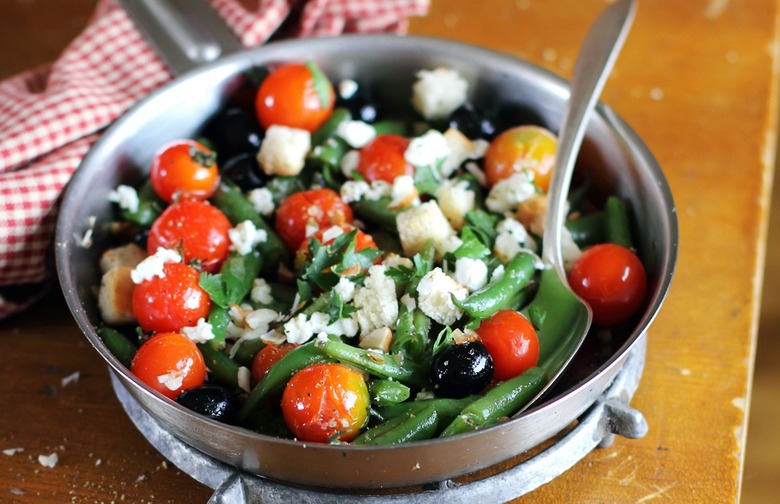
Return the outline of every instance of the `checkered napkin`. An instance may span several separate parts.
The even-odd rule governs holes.
[[[0,319],[23,309],[40,297],[51,282],[53,267],[50,253],[59,196],[81,160],[102,129],[140,98],[173,77],[137,31],[128,17],[115,0],[101,0],[89,25],[67,48],[56,62],[18,75],[0,83]],[[408,16],[422,16],[428,11],[429,0],[210,0],[247,48],[262,44],[289,18],[285,26],[294,26],[293,36],[307,37],[336,35],[349,32],[367,33],[374,32],[406,33]]]

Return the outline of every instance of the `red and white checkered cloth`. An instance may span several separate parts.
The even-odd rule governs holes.
[[[172,78],[171,74],[138,32],[129,18],[115,0],[101,0],[89,25],[66,49],[55,63],[20,74],[0,83],[0,319],[25,308],[42,295],[53,274],[50,250],[56,219],[56,208],[59,196],[84,155],[99,135],[99,131],[146,94]],[[248,9],[240,0],[210,0],[247,48],[266,42],[289,16],[299,16],[293,23],[300,37],[335,35],[348,32],[377,32],[406,33],[407,17],[426,15],[430,0],[302,0],[302,6],[295,0],[258,0],[256,8]]]

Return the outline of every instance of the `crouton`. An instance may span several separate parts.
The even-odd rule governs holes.
[[[98,304],[103,320],[108,324],[113,324],[130,323],[136,320],[133,312],[132,303],[133,292],[135,285],[131,278],[131,272],[133,268],[129,266],[116,266],[111,268],[102,276],[98,299]]]
[[[129,243],[127,245],[107,250],[103,254],[100,260],[100,268],[102,273],[106,273],[111,269],[115,267],[126,266],[134,269],[147,255],[140,247],[134,243]]]
[[[538,236],[542,236],[544,232],[545,222],[545,217],[547,210],[548,203],[546,195],[535,195],[519,204],[516,213],[517,220],[521,222],[525,228]]]
[[[453,185],[446,185],[439,187],[436,191],[435,195],[441,210],[454,229],[459,231],[464,225],[466,213],[474,208],[475,196],[474,192],[469,189],[467,182],[463,182]]]

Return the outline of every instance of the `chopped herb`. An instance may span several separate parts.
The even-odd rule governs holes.
[[[329,107],[331,98],[331,85],[329,80],[313,61],[309,60],[305,64],[310,71],[312,76],[314,89],[318,96],[320,103],[323,108]]]

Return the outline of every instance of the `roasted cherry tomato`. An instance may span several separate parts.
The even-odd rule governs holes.
[[[216,159],[216,154],[197,142],[189,140],[180,140],[167,145],[158,151],[153,160],[150,170],[150,182],[157,195],[167,202],[173,201],[176,197],[185,195],[195,199],[205,199],[213,195],[217,188],[220,179]]]
[[[309,238],[303,241],[296,252],[295,263],[296,268],[301,268],[305,262],[308,252],[308,247],[310,239],[314,238],[324,245],[330,245],[340,234],[351,232],[357,228],[349,224],[340,226],[334,226],[322,228]],[[358,228],[355,237],[355,252],[363,250],[367,248],[378,248],[372,237]],[[332,228],[334,227],[342,229],[340,233]],[[377,261],[381,261],[381,258]]]
[[[588,248],[575,263],[567,278],[574,292],[589,304],[593,312],[593,320],[596,325],[610,326],[624,322],[636,312],[644,299],[647,281],[645,269],[637,256],[627,248],[616,244],[606,243]]]
[[[334,191],[330,189],[314,189],[294,193],[281,202],[277,210],[275,218],[275,229],[291,252],[297,251],[301,244],[306,238],[307,226],[313,226],[319,229],[324,229],[334,225],[350,224],[353,219],[353,212],[349,205]]]
[[[554,163],[557,146],[557,139],[555,135],[546,129],[535,126],[519,126],[505,131],[492,141],[485,155],[485,173],[491,186],[498,182],[524,170],[533,171],[535,184],[545,193],[548,189]]]
[[[519,375],[529,368],[536,366],[539,356],[539,343],[537,334],[531,323],[524,316],[513,310],[502,310],[482,322],[476,331],[480,339],[488,350],[493,359],[494,365],[494,377],[499,380],[504,381]]]
[[[414,176],[414,167],[405,160],[404,154],[409,144],[409,139],[396,134],[384,134],[377,137],[360,149],[360,156],[357,171],[369,182],[381,180],[392,184],[397,176],[405,175]]]
[[[258,91],[255,104],[258,119],[263,128],[267,129],[272,125],[279,125],[302,129],[313,132],[326,121],[331,114],[334,106],[335,96],[332,85],[322,73],[316,81],[321,84],[327,96],[325,100],[320,96],[315,85],[315,76],[310,65],[296,64],[289,64],[278,68],[269,74],[262,83]]]
[[[196,326],[198,319],[208,317],[211,306],[211,301],[208,295],[199,285],[199,273],[189,265],[182,263],[169,263],[164,265],[164,277],[156,276],[150,280],[146,280],[135,286],[132,299],[133,312],[139,324],[144,331],[166,332],[177,331],[184,327]]]
[[[232,227],[229,220],[219,209],[204,201],[185,199],[169,206],[155,221],[150,229],[147,241],[147,252],[152,255],[159,247],[177,250],[181,248],[185,262],[199,261],[202,269],[209,272],[216,272],[228,255],[231,242],[227,233]]]
[[[131,371],[143,382],[153,389],[168,397],[173,399],[184,390],[202,385],[207,375],[207,369],[202,354],[194,343],[186,337],[176,332],[161,332],[153,336],[140,346],[131,363]]]
[[[272,366],[278,362],[283,357],[299,345],[294,344],[284,343],[279,345],[268,344],[257,353],[253,359],[251,369],[251,375],[252,383],[257,383],[265,376]]]
[[[350,441],[355,438],[367,421],[370,398],[367,385],[361,373],[345,365],[338,363],[323,363],[307,367],[295,374],[286,385],[281,402],[283,416],[288,427],[299,440],[311,442],[328,442],[332,440]]]

